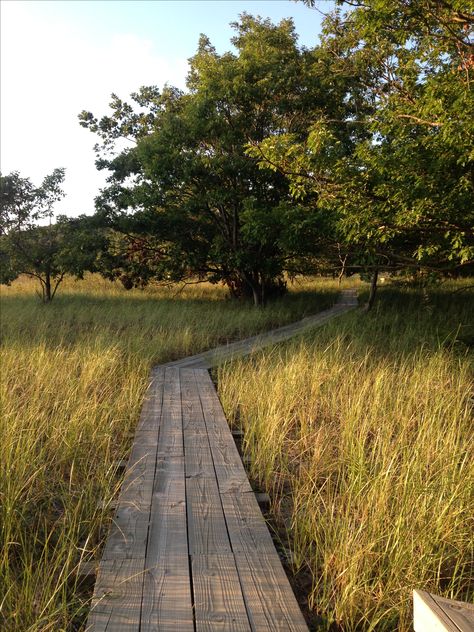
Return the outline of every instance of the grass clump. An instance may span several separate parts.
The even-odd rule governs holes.
[[[284,299],[259,311],[248,305],[228,301],[222,288],[207,285],[125,292],[120,286],[90,275],[83,283],[66,279],[52,305],[42,305],[35,295],[35,283],[22,278],[2,291],[1,409],[0,476],[0,628],[8,632],[78,630],[84,627],[88,596],[75,571],[80,564],[97,557],[111,518],[107,506],[121,485],[116,464],[130,445],[129,434],[137,420],[151,365],[192,354],[222,343],[286,323],[330,306],[337,294],[337,285],[316,280],[301,281]]]
[[[383,289],[374,313],[350,313],[301,338],[219,369],[219,390],[226,412],[245,429],[244,445],[251,462],[251,473],[273,497],[275,517],[288,531],[296,569],[311,574],[310,607],[324,619],[323,627],[348,631],[365,630],[409,631],[412,625],[411,590],[416,587],[469,602],[473,597],[473,562],[474,450],[472,428],[472,352],[467,342],[471,339],[473,294],[453,294],[451,284],[426,295],[407,289]]]

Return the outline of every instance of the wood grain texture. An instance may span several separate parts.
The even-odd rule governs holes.
[[[150,504],[156,465],[157,441],[152,445],[146,445],[136,442],[133,447],[123,481],[119,498],[119,502],[125,503]]]
[[[199,389],[199,393],[211,451],[219,488],[220,494],[251,491],[251,487],[240,456],[234,441],[220,402],[208,372],[204,370],[196,370],[196,379]]]
[[[102,560],[127,559],[144,559],[147,545],[150,514],[150,505],[140,505],[120,503],[113,520],[103,553]]]
[[[433,594],[431,596],[437,604],[458,628],[463,632],[474,632],[474,604],[462,602],[454,600],[450,600]]]
[[[86,628],[88,632],[139,632],[140,628],[142,594],[144,579],[144,558],[140,560],[114,560],[102,561],[96,582],[91,610]]]
[[[157,432],[159,426],[162,408],[163,389],[165,374],[165,369],[158,369],[152,373],[147,391],[146,391],[139,419],[135,433],[145,432],[151,430]]]
[[[141,632],[161,631],[166,632],[173,630],[185,632],[193,632],[193,610],[189,564],[186,512],[186,500],[184,462],[184,456],[174,455],[165,457],[158,456],[150,517],[150,525],[145,564],[145,574],[143,594]]]
[[[215,472],[208,436],[203,414],[195,372],[190,369],[184,369],[180,371],[184,442],[185,466],[186,477],[215,477]]]
[[[235,553],[236,565],[250,622],[253,630],[260,632],[308,632],[308,628],[278,557],[274,555],[267,557],[262,553],[256,554],[243,553]]]
[[[261,552],[268,556],[274,555],[278,560],[278,555],[275,549],[274,544],[263,516],[253,493],[235,494],[226,493],[222,495],[222,504],[232,549],[237,554],[242,552],[246,552],[250,555]]]
[[[186,497],[189,549],[191,555],[199,554],[232,553],[217,483],[215,478],[206,478],[198,477],[186,479]]]
[[[179,570],[187,565],[189,570],[189,562],[188,556],[180,561],[175,557],[170,560],[162,560],[158,563],[147,568],[145,576],[143,608],[142,608],[140,632],[194,632],[193,613],[193,607],[191,597],[190,578],[189,571],[183,573]],[[153,590],[152,594],[146,593],[151,589]]]
[[[163,399],[158,441],[158,454],[161,456],[172,456],[170,455],[184,456],[181,402],[180,381],[179,369],[174,368],[166,368],[163,387]]]
[[[413,590],[413,596],[414,618],[414,626],[415,632],[474,632],[474,607],[472,604],[446,599],[421,590]]]
[[[196,632],[251,632],[251,629],[236,567],[234,556],[230,555],[200,555],[192,556],[192,570],[195,605],[195,614]]]

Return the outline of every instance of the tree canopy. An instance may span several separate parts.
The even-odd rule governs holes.
[[[83,110],[79,123],[97,135],[97,167],[108,171],[107,185],[96,199],[96,216],[42,226],[61,190],[64,172],[58,169],[37,188],[15,173],[2,179],[2,236],[3,279],[9,281],[21,271],[38,276],[47,297],[55,294],[46,288],[66,270],[96,269],[109,278],[119,278],[126,287],[141,286],[152,280],[166,283],[191,279],[225,283],[234,296],[250,296],[257,305],[284,291],[286,276],[309,271],[373,271],[375,282],[378,269],[454,274],[472,272],[474,263],[473,154],[474,127],[472,77],[474,70],[473,14],[468,0],[357,0],[339,3],[325,18],[320,42],[312,49],[300,48],[291,19],[275,24],[268,20],[243,14],[234,26],[233,51],[219,54],[205,35],[201,35],[195,55],[191,58],[186,90],[146,86],[131,95],[130,103],[113,94],[109,114],[100,117]],[[308,6],[317,6],[316,0],[306,0]]]
[[[237,52],[219,55],[205,36],[201,36],[197,52],[191,60],[186,94],[170,87],[160,92],[155,88],[143,88],[132,96],[134,107],[114,96],[111,105],[113,114],[99,119],[87,111],[81,114],[81,124],[100,136],[98,167],[110,169],[109,185],[98,202],[100,209],[114,219],[114,227],[126,236],[125,249],[133,241],[141,258],[147,261],[157,279],[181,280],[193,276],[226,283],[235,295],[252,295],[256,304],[264,303],[268,294],[281,291],[283,272],[301,270],[305,256],[316,256],[322,239],[320,228],[322,220],[316,208],[311,212],[293,199],[285,175],[259,168],[257,159],[246,154],[246,146],[287,129],[302,134],[309,123],[310,104],[321,99],[318,85],[310,80],[311,54],[299,49],[292,22],[288,19],[275,26],[269,21],[245,15],[234,26],[236,34],[232,41]],[[133,139],[133,145],[110,157],[110,150],[119,138]],[[139,282],[143,279],[139,273],[133,281]]]
[[[473,20],[467,2],[357,0],[339,4],[326,18],[320,44],[311,50],[299,48],[291,19],[278,24],[244,14],[235,25],[234,51],[219,55],[206,36],[201,36],[196,54],[191,58],[186,93],[173,88],[142,87],[128,104],[113,94],[111,115],[96,118],[90,111],[80,114],[81,125],[99,135],[97,167],[110,170],[109,184],[98,200],[98,208],[114,230],[115,274],[130,285],[145,283],[151,278],[177,281],[193,276],[226,283],[235,295],[253,295],[256,305],[283,286],[283,274],[345,263],[353,269],[421,269],[457,273],[474,260],[472,193],[473,100],[470,78],[474,68],[471,34]]]
[[[36,278],[40,284],[42,301],[48,303],[52,301],[66,273],[81,276],[85,269],[93,269],[101,237],[100,233],[90,230],[91,220],[87,218],[69,219],[63,216],[53,223],[53,207],[64,195],[62,186],[65,176],[65,169],[55,169],[51,174],[46,176],[39,187],[35,187],[29,178],[21,177],[17,171],[0,178],[0,194],[1,198],[0,213],[0,282],[6,284],[10,283],[22,274]]]
[[[470,2],[426,0],[414,3],[403,0],[356,0],[350,3],[338,2],[339,7],[326,18],[320,46],[314,51],[319,60],[315,72],[344,83],[345,93],[341,99],[348,109],[336,120],[317,110],[303,139],[290,133],[269,136],[260,143],[248,145],[250,155],[259,158],[261,166],[285,174],[290,181],[293,194],[303,201],[307,195],[317,196],[319,206],[332,215],[337,236],[359,259],[397,268],[420,267],[430,270],[458,272],[473,265],[474,255],[473,169],[474,109],[472,86],[474,63],[472,32],[474,17]],[[314,6],[316,2],[308,0],[307,5]]]

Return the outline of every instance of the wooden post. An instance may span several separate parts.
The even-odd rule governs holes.
[[[467,603],[447,599],[419,590],[413,590],[413,597],[414,619],[414,628],[415,632],[474,632],[474,605]]]

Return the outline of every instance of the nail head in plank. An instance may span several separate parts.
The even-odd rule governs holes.
[[[192,555],[192,573],[195,608],[196,632],[251,632],[251,629],[236,567],[234,555]]]
[[[189,548],[190,555],[201,554],[230,553],[232,552],[216,479],[196,477],[186,479],[186,496]]]
[[[139,632],[143,584],[144,580],[144,559],[140,560],[114,560],[102,561],[100,565],[87,627],[88,632]]]
[[[189,569],[189,559],[187,555],[181,562],[175,558],[171,562],[163,561],[146,569],[144,587],[140,632],[194,632],[193,613],[191,594],[189,570],[184,573],[179,570],[185,566]]]

